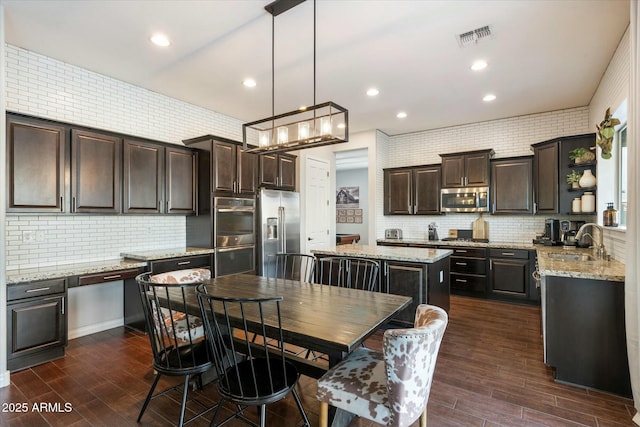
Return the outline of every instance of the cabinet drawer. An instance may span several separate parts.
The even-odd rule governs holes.
[[[529,250],[509,249],[490,249],[490,258],[508,258],[525,259],[529,259]]]
[[[7,286],[7,300],[10,301],[47,295],[59,293],[64,293],[66,289],[66,283],[64,278],[59,279],[40,281]]]
[[[486,258],[486,249],[484,248],[455,247],[453,246],[444,246],[440,248],[452,250],[453,252],[452,256],[469,257],[482,258]]]
[[[480,292],[484,293],[486,288],[486,276],[472,276],[462,275],[451,273],[450,276],[450,288],[455,289],[469,291]]]
[[[450,266],[451,272],[484,275],[486,274],[486,261],[484,258],[480,259],[474,258],[468,258],[451,256],[450,261]]]
[[[104,272],[99,274],[96,274],[81,276],[78,279],[78,283],[80,286],[84,285],[88,285],[126,279],[134,278],[144,270],[140,268],[131,269],[118,271]]]
[[[178,270],[193,268],[207,268],[211,269],[211,255],[199,255],[197,256],[186,257],[167,259],[168,260],[155,261],[151,263],[151,272],[155,274]]]

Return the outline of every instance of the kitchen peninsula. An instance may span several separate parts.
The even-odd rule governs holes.
[[[335,256],[364,258],[376,260],[380,265],[380,278],[383,292],[411,296],[413,300],[411,305],[401,312],[394,318],[394,322],[409,325],[413,324],[416,307],[420,304],[426,303],[439,306],[448,311],[450,295],[449,280],[450,260],[451,250],[430,248],[410,248],[346,244],[324,249],[311,250],[313,254],[318,258]]]

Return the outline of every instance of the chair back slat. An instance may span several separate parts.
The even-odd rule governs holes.
[[[320,283],[343,287],[377,292],[381,291],[379,272],[379,263],[373,260],[362,258],[338,257],[324,257],[316,260],[316,267],[315,282]]]
[[[251,299],[216,297],[208,294],[206,286],[202,285],[197,288],[198,298],[205,326],[208,341],[211,348],[218,377],[218,387],[223,396],[237,402],[243,402],[247,404],[263,398],[267,395],[274,395],[290,389],[297,380],[297,374],[293,377],[287,374],[287,364],[283,342],[284,338],[281,320],[280,304],[283,298],[279,297]]]
[[[315,263],[315,258],[311,255],[296,253],[280,253],[268,255],[267,269],[266,276],[272,278],[278,278],[308,282],[312,281]]]

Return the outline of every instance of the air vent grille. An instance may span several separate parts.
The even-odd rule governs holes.
[[[493,38],[491,27],[487,25],[458,35],[457,39],[460,47],[465,47],[471,45],[477,44],[481,40],[487,38]]]

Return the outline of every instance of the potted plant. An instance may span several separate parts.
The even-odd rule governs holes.
[[[597,139],[596,143],[601,149],[601,156],[603,159],[607,159],[611,158],[612,143],[615,132],[614,127],[620,124],[620,121],[616,118],[611,117],[610,108],[607,108],[604,119],[599,125],[596,125],[597,131]]]
[[[573,161],[575,164],[579,164],[589,162],[595,160],[595,155],[588,149],[583,147],[579,147],[569,152],[569,159]]]
[[[580,187],[579,186],[579,181],[582,176],[579,172],[573,170],[568,174],[566,178],[567,183],[571,185],[571,187],[575,189]]]

